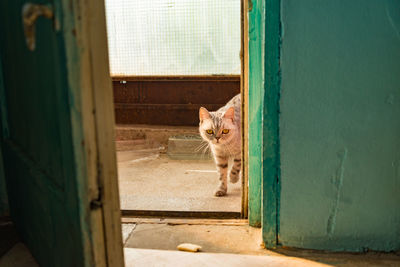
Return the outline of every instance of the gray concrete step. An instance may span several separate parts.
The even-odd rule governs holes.
[[[176,126],[139,125],[116,125],[116,147],[117,151],[127,151],[159,148],[160,153],[167,153],[172,159],[209,160],[211,157],[207,144],[203,142],[198,132],[198,127]]]

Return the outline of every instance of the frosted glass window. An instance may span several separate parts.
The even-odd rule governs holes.
[[[111,75],[122,75],[126,76],[139,75],[219,75],[240,74],[240,0],[105,0],[110,64]]]

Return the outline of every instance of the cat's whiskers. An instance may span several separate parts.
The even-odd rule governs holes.
[[[209,146],[208,142],[204,141],[203,140],[197,148],[195,148],[195,152],[198,152],[204,149],[204,147],[208,147]]]
[[[205,153],[209,148],[209,144],[207,141],[203,146],[201,150],[202,154],[206,154]]]
[[[208,153],[210,152],[209,147],[210,146],[209,142],[203,140],[201,144],[194,150],[197,152],[201,152],[201,158],[205,158],[205,156],[208,151]]]
[[[210,154],[209,146],[206,146],[202,153],[202,158],[205,158],[207,153],[209,156]]]

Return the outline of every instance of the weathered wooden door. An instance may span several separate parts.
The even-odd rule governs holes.
[[[29,3],[22,0],[0,1],[0,54],[1,58],[0,79],[0,98],[2,129],[2,145],[5,173],[10,203],[10,212],[21,237],[41,266],[123,266],[123,261],[114,147],[113,140],[113,116],[111,82],[109,78],[104,13],[104,5],[101,1],[61,0],[33,0]]]

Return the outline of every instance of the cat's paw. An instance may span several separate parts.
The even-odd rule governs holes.
[[[215,196],[220,197],[226,195],[227,191],[228,190],[219,189],[215,192]]]
[[[232,174],[232,171],[229,175],[229,179],[231,183],[235,183],[239,181],[238,180],[240,179],[240,173],[238,173]]]

